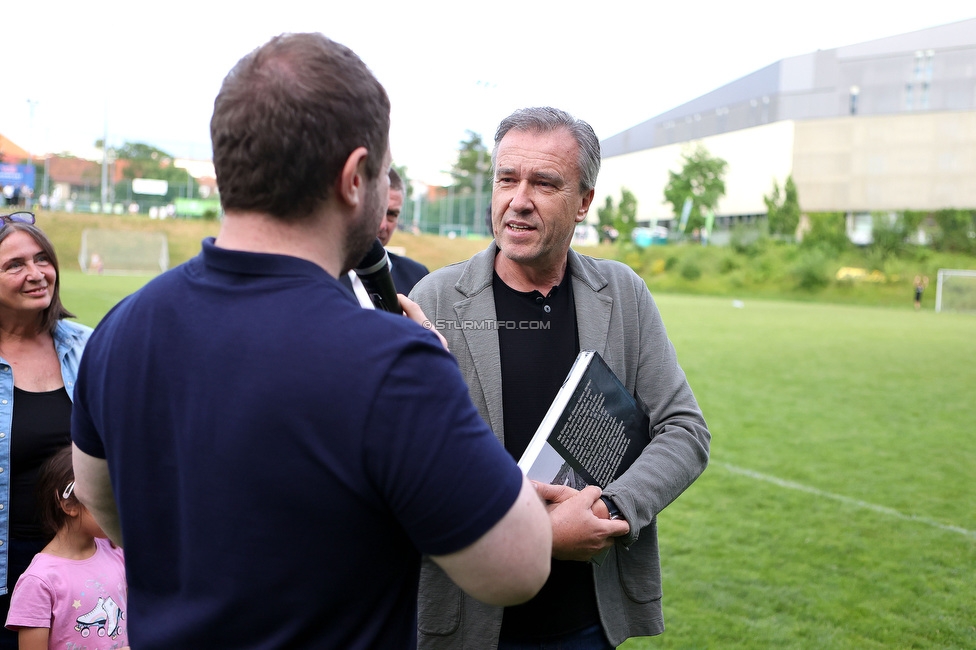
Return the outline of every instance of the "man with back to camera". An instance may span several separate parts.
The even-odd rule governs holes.
[[[499,605],[526,601],[545,583],[551,549],[551,524],[536,492],[480,419],[465,390],[456,363],[434,334],[398,315],[362,309],[337,281],[372,245],[388,194],[390,100],[382,87],[354,52],[317,33],[278,36],[239,61],[222,83],[211,123],[215,168],[225,215],[218,236],[204,241],[201,255],[151,281],[112,310],[97,327],[79,372],[72,423],[77,495],[112,539],[125,545],[130,600],[126,618],[133,648],[410,648],[416,645],[416,599],[421,553],[427,554],[472,596]],[[424,318],[414,303],[402,300],[411,319]]]
[[[392,166],[389,171],[390,188],[388,204],[385,217],[381,220],[377,235],[384,247],[388,245],[397,225],[404,201],[405,189],[403,180]],[[409,258],[386,251],[390,261],[390,270],[394,285],[398,293],[408,295],[417,282],[430,272],[425,266]],[[353,269],[339,278],[343,285],[353,292],[362,306],[370,309],[374,308],[368,293]]]
[[[587,216],[600,164],[600,144],[590,125],[552,107],[519,110],[501,122],[495,137],[492,224],[496,240],[470,260],[435,271],[417,284],[411,296],[441,330],[458,360],[477,408],[512,456],[519,459],[581,349],[597,349],[626,387],[646,402],[650,418],[649,442],[636,462],[602,493],[595,485],[578,492],[568,487],[537,485],[553,520],[553,558],[550,578],[537,596],[525,604],[503,608],[477,602],[464,595],[435,565],[425,562],[421,580],[419,634],[421,649],[607,649],[631,637],[663,632],[656,516],[699,476],[707,464],[710,435],[647,286],[627,265],[583,256],[570,249],[575,226]],[[586,561],[608,546],[610,552],[600,566]],[[536,326],[513,330],[520,322]]]

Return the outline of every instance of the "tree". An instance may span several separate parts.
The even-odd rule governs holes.
[[[699,145],[692,153],[681,154],[684,161],[681,172],[669,171],[669,181],[664,190],[665,202],[672,204],[675,217],[679,223],[686,199],[691,199],[691,208],[688,221],[684,229],[687,234],[695,228],[699,228],[705,224],[704,212],[715,208],[719,200],[725,193],[725,186],[723,178],[728,166],[725,160],[711,156],[703,146]]]
[[[411,198],[413,189],[411,186],[411,180],[407,172],[407,167],[394,164],[392,166],[401,179],[404,185],[404,198],[407,199]]]
[[[897,257],[905,248],[907,235],[904,220],[897,215],[886,212],[874,211],[872,215],[872,241],[870,245],[871,250],[875,252],[880,260],[884,261],[892,257]]]
[[[613,227],[616,220],[616,210],[613,204],[613,198],[608,195],[605,199],[605,203],[603,207],[597,209],[598,220],[600,228],[609,227]]]
[[[126,161],[122,173],[123,178],[130,182],[137,178],[164,180],[168,182],[169,188],[165,197],[168,202],[180,196],[195,197],[197,183],[187,170],[175,166],[173,156],[162,150],[147,144],[126,142],[119,147],[111,148],[110,152],[117,161]],[[100,139],[95,142],[97,147],[102,148],[104,142]],[[116,188],[116,196],[124,196],[120,188]]]
[[[614,208],[614,203],[611,196],[606,197],[604,206],[597,210],[598,219],[601,233],[615,233],[611,238],[622,243],[630,241],[632,231],[636,225],[637,205],[636,196],[626,188],[621,188],[621,196],[618,206]]]
[[[841,212],[808,213],[810,229],[803,237],[801,247],[805,249],[812,248],[818,248],[830,255],[835,255],[849,248],[851,244],[846,231],[846,215]]]
[[[480,134],[467,130],[467,140],[461,141],[458,153],[458,158],[452,168],[450,173],[453,179],[456,193],[474,192],[480,180],[480,191],[487,193],[491,191],[492,181],[490,170],[490,152],[483,142]]]
[[[791,238],[795,237],[800,217],[800,210],[797,190],[791,175],[789,175],[784,184],[782,195],[777,180],[773,180],[773,190],[770,196],[764,196],[763,200],[767,208],[767,218],[770,234],[781,235]]]
[[[630,241],[632,232],[636,226],[637,202],[635,195],[626,188],[621,188],[621,198],[616,213],[616,219],[615,226],[619,234],[620,239],[625,242]]]

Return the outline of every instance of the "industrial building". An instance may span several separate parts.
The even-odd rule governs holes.
[[[904,34],[783,59],[602,141],[603,164],[593,205],[602,206],[607,196],[618,202],[622,187],[634,193],[638,202],[638,221],[669,224],[675,216],[663,197],[669,170],[681,171],[683,153],[700,143],[713,156],[727,160],[726,194],[716,207],[715,233],[738,221],[759,218],[767,212],[762,197],[771,193],[774,180],[781,186],[792,174],[803,212],[844,212],[853,221],[879,211],[976,209],[976,18]]]

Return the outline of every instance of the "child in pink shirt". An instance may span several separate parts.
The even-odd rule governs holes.
[[[6,628],[18,631],[20,650],[62,650],[66,648],[86,648],[90,650],[110,650],[128,647],[125,614],[127,591],[122,550],[111,543],[86,509],[73,494],[74,483],[70,445],[57,453],[43,466],[38,482],[38,505],[42,523],[55,537],[34,559],[13,590]]]

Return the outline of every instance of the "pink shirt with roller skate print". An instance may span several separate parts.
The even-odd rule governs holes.
[[[96,539],[96,553],[86,560],[72,560],[44,553],[37,554],[28,569],[19,579],[13,592],[6,627],[10,629],[25,627],[50,627],[49,648],[61,650],[113,650],[128,646],[125,616],[127,588],[125,579],[123,551],[106,539]]]

